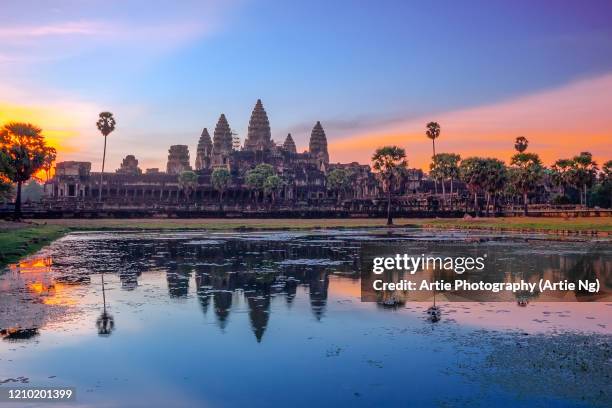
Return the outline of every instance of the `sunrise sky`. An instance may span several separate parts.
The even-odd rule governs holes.
[[[164,167],[170,144],[189,144],[193,163],[198,138],[203,126],[212,131],[220,113],[225,113],[231,126],[244,141],[250,113],[257,98],[261,98],[270,118],[273,137],[279,143],[291,131],[300,151],[306,148],[311,127],[320,119],[328,136],[331,162],[359,161],[367,164],[375,147],[394,143],[406,149],[411,166],[425,168],[431,156],[431,142],[423,135],[426,122],[436,120],[443,127],[436,151],[491,156],[509,160],[515,136],[526,136],[531,142],[529,150],[540,153],[546,164],[588,149],[599,163],[612,158],[612,1],[363,1],[156,1],[46,1],[2,0],[0,10],[0,123],[12,120],[29,121],[42,127],[51,144],[59,148],[59,160],[92,160],[94,171],[100,168],[103,140],[95,126],[99,111],[112,110],[117,120],[117,130],[109,137],[107,169],[116,169],[125,154],[136,154],[142,168]]]

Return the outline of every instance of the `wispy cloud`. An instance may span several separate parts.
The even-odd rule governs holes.
[[[99,35],[108,34],[112,31],[108,25],[100,22],[92,21],[69,21],[54,24],[25,26],[21,25],[17,26],[4,26],[0,27],[0,39],[7,41],[15,40],[16,41],[38,37],[62,36],[81,35]]]
[[[14,15],[12,19],[5,19],[0,26],[0,61],[27,67],[30,62],[52,62],[75,57],[95,49],[101,56],[107,51],[124,54],[127,60],[132,57],[144,58],[148,55],[156,55],[216,32],[224,27],[222,14],[233,7],[233,2],[223,3],[190,2],[159,4],[154,7],[146,3],[136,7],[135,3],[129,3],[122,7],[123,2],[94,1],[68,6],[62,11],[55,11],[38,8],[29,20],[21,17],[25,12],[26,5],[20,8],[14,5]]]

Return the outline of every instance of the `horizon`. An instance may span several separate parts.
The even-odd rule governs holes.
[[[486,156],[509,162],[517,135],[529,138],[529,151],[538,153],[547,167],[557,160],[590,151],[599,165],[612,157],[612,116],[612,50],[610,20],[612,4],[592,1],[587,5],[559,1],[553,11],[543,3],[492,4],[480,1],[434,5],[397,2],[355,7],[349,2],[293,4],[278,2],[167,2],[142,13],[141,2],[111,3],[100,13],[95,1],[84,5],[58,1],[40,5],[35,2],[11,3],[5,9],[6,24],[0,29],[0,123],[25,120],[42,128],[51,145],[58,148],[58,161],[91,161],[94,172],[100,169],[103,138],[94,126],[100,111],[114,112],[118,128],[109,136],[106,169],[114,172],[127,154],[135,154],[141,168],[164,168],[170,144],[188,144],[193,164],[199,135],[205,126],[211,134],[221,112],[243,142],[254,101],[261,98],[269,118],[274,141],[281,143],[290,132],[300,152],[307,148],[311,128],[320,120],[327,135],[331,163],[357,161],[367,165],[376,147],[393,144],[406,149],[410,167],[428,170],[432,143],[425,135],[425,123],[439,121],[442,131],[436,142],[436,152],[455,152],[463,157]],[[125,8],[141,12],[126,18]],[[437,24],[430,25],[430,16],[435,15]]]

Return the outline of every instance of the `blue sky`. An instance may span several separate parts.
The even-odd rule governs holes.
[[[4,104],[42,107],[64,102],[85,107],[79,115],[98,109],[114,111],[118,121],[111,161],[118,162],[128,151],[140,156],[143,162],[162,165],[168,144],[188,143],[193,151],[202,127],[213,128],[220,113],[224,111],[233,129],[244,139],[250,113],[257,98],[261,98],[270,118],[274,138],[279,142],[291,130],[299,147],[306,147],[310,127],[320,119],[331,140],[366,134],[414,119],[512,100],[612,73],[612,2],[606,1],[313,1],[161,2],[111,1],[3,1],[0,17],[0,99]],[[95,116],[76,119],[79,137],[95,136]],[[90,158],[88,143],[74,141],[76,157]]]

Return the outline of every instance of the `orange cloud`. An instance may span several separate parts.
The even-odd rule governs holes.
[[[513,153],[513,141],[516,136],[526,136],[530,142],[529,151],[539,153],[545,163],[549,164],[560,157],[570,157],[582,151],[591,151],[599,164],[612,158],[612,114],[612,74],[596,78],[578,81],[556,89],[541,92],[493,104],[443,113],[406,121],[370,132],[357,134],[337,140],[331,140],[329,144],[330,154],[334,161],[357,161],[368,164],[374,150],[383,145],[394,144],[406,148],[411,167],[427,169],[432,152],[431,140],[427,139],[424,133],[425,123],[434,120],[441,124],[442,132],[436,143],[436,152],[456,152],[464,157],[475,155],[496,157],[507,161]]]

